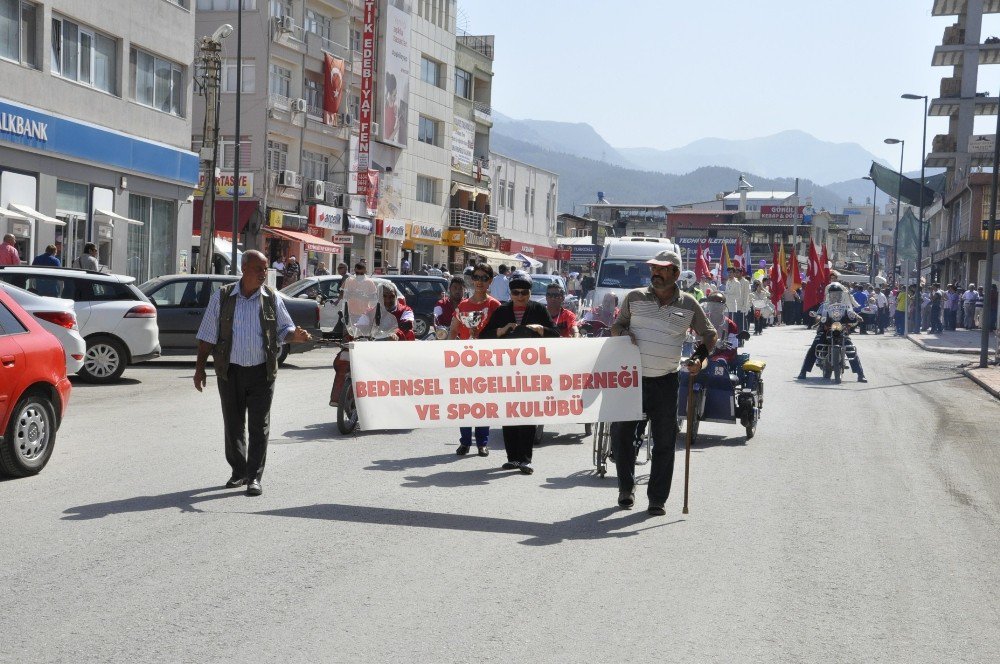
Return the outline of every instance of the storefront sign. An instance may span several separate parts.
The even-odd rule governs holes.
[[[441,242],[443,235],[443,228],[422,224],[414,223],[410,225],[409,238],[415,240],[425,240],[437,243]]]
[[[794,217],[801,219],[803,214],[804,206],[789,206],[767,205],[762,205],[760,209],[760,219],[791,219]]]
[[[47,131],[48,127],[47,123],[26,118],[22,115],[9,113],[0,113],[0,133],[9,134],[39,141],[44,143],[48,141]]]
[[[867,234],[848,234],[847,239],[847,244],[858,245],[871,245],[871,235]]]
[[[215,194],[217,198],[232,198],[235,187],[235,177],[233,173],[228,173],[222,172],[215,179]],[[253,173],[241,174],[239,182],[239,197],[244,198],[251,196],[253,192]],[[205,188],[205,175],[203,171],[199,176],[199,182],[193,193],[197,197],[203,197]]]
[[[268,220],[268,227],[303,232],[307,231],[308,221],[307,217],[273,209],[269,211]]]
[[[114,234],[114,229],[112,225],[103,223],[99,223],[94,225],[97,231],[98,237],[106,239],[112,239]]]
[[[350,234],[335,234],[332,239],[332,242],[339,244],[348,245],[352,245],[354,241],[354,236]]]
[[[443,243],[449,246],[460,247],[465,246],[465,231],[460,229],[448,229],[444,231],[443,238]]]
[[[498,244],[498,236],[480,231],[465,230],[465,243],[467,246],[492,249],[496,248]]]
[[[376,222],[377,235],[387,240],[402,241],[406,239],[406,223],[394,220],[386,220],[378,219]]]
[[[345,231],[361,235],[368,235],[372,233],[373,227],[371,220],[359,218],[349,214],[346,218]]]
[[[571,255],[570,260],[577,262],[586,262],[595,261],[600,255],[601,247],[594,245],[571,245],[569,248]]]
[[[558,259],[557,254],[557,248],[530,244],[513,240],[502,239],[499,246],[501,251],[512,254],[520,253],[525,255],[543,259]]]
[[[359,112],[359,133],[358,152],[357,193],[361,195],[367,195],[369,185],[368,172],[370,165],[370,146],[373,117],[373,96],[376,14],[377,0],[363,0],[363,25],[361,49],[361,94]]]
[[[343,225],[343,210],[325,205],[312,205],[309,210],[309,218],[310,224],[316,227],[338,231],[342,229]]]
[[[18,237],[26,238],[30,238],[30,225],[23,223],[11,223],[10,228],[10,233]]]

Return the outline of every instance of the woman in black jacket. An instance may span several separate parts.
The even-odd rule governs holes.
[[[525,275],[518,275],[510,280],[511,301],[503,304],[495,310],[480,333],[479,339],[536,339],[542,337],[559,338],[559,331],[554,325],[545,306],[530,299],[531,291],[531,279]],[[533,468],[531,464],[536,425],[502,426],[508,461],[501,468],[512,470],[517,469],[524,474],[533,474]]]

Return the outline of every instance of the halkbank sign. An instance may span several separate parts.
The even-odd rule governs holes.
[[[47,129],[49,124],[25,118],[24,116],[4,112],[0,114],[0,133],[9,134],[16,136],[28,138],[44,142],[48,142]]]

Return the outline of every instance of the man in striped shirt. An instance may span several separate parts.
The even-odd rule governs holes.
[[[612,336],[628,335],[639,348],[642,365],[642,394],[643,410],[650,423],[653,444],[650,475],[647,490],[649,514],[659,516],[666,514],[664,508],[671,486],[675,452],[678,379],[682,348],[688,329],[693,328],[709,352],[714,347],[717,335],[697,301],[676,286],[682,265],[679,254],[666,250],[647,262],[651,267],[651,283],[649,287],[629,292],[622,303],[619,316],[611,328]],[[635,452],[634,441],[637,430],[644,422],[613,422],[611,430],[619,487],[619,506],[629,510],[634,504],[635,482]],[[692,374],[698,371],[698,364],[687,368]]]
[[[269,418],[277,369],[277,355],[282,344],[307,342],[311,337],[306,330],[295,326],[280,296],[265,284],[268,260],[261,252],[251,250],[243,254],[241,279],[213,293],[196,336],[199,342],[194,379],[195,388],[200,392],[206,384],[205,365],[210,352],[213,356],[223,413],[226,457],[233,471],[225,487],[234,488],[247,484],[246,494],[259,497],[269,434]],[[249,447],[245,429],[249,425]]]

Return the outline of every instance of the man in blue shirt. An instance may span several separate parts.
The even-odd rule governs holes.
[[[868,300],[868,295],[861,284],[856,284],[854,287],[853,297],[857,305],[854,310],[861,318],[862,322],[860,328],[860,334],[867,334],[867,328],[871,321],[865,310]]]
[[[35,257],[32,262],[32,265],[36,266],[57,267],[61,267],[61,260],[56,255],[57,247],[51,244],[46,247],[45,252]]]
[[[272,289],[264,285],[267,273],[267,259],[261,252],[251,250],[243,254],[241,279],[213,293],[197,334],[199,344],[193,383],[200,393],[207,382],[205,365],[210,352],[213,356],[223,413],[226,456],[233,472],[225,487],[235,488],[246,484],[248,496],[259,496],[269,434],[269,418],[277,369],[277,356],[282,343],[306,343],[311,337],[306,330],[295,326],[280,296]],[[244,427],[249,424],[249,447]]]

